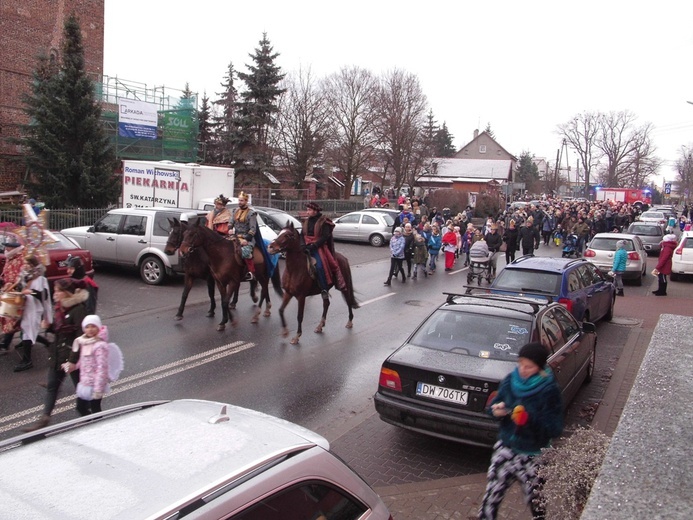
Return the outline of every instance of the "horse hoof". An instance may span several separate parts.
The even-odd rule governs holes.
[[[321,333],[323,332],[323,328],[320,326],[319,326],[313,331],[316,333]]]
[[[216,315],[215,314],[214,312],[208,312],[205,317],[212,318]]]
[[[225,324],[218,324],[216,328],[217,331],[224,331],[225,329]]]
[[[352,327],[353,329],[353,324],[350,320],[346,325],[345,328],[351,329]]]
[[[289,330],[287,329],[283,329],[281,335],[285,338],[289,336]]]
[[[299,337],[295,337],[291,339],[290,344],[295,345],[297,345],[299,342]]]
[[[236,308],[236,304],[229,304],[229,309],[231,310],[235,310]]]
[[[269,311],[265,311],[263,314],[264,317],[269,317],[271,316],[271,312]]]
[[[183,316],[181,315],[176,315],[174,318],[175,321],[181,321],[183,318]]]
[[[257,324],[259,322],[259,318],[255,316],[251,319],[251,324]]]

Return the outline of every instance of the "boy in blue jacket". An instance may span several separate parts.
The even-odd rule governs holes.
[[[517,366],[501,383],[488,411],[500,421],[499,438],[495,445],[487,475],[487,487],[479,513],[479,520],[495,519],[501,502],[507,490],[514,480],[518,480],[522,487],[526,503],[530,506],[534,520],[545,519],[545,511],[540,504],[541,492],[541,482],[537,475],[535,457],[540,454],[541,449],[548,446],[551,439],[560,435],[563,428],[563,410],[561,394],[550,367],[546,364],[549,350],[540,343],[534,342],[525,345],[519,350]]]

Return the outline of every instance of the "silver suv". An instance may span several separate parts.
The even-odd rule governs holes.
[[[222,403],[198,400],[178,400],[141,403],[90,415],[0,442],[0,494],[3,512],[13,518],[181,519],[282,520],[315,519],[372,520],[391,520],[388,510],[376,493],[357,475],[329,451],[329,443],[323,437],[290,422],[258,412]]]
[[[163,283],[167,275],[183,271],[178,255],[167,256],[164,251],[170,228],[169,219],[174,217],[179,219],[184,216],[191,222],[198,218],[206,218],[206,212],[199,210],[193,210],[170,208],[121,208],[111,210],[93,225],[63,229],[62,233],[76,241],[84,249],[89,250],[95,263],[138,267],[143,282],[152,285],[158,285]]]

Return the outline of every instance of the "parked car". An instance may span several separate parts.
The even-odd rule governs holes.
[[[681,235],[677,246],[672,257],[672,269],[671,280],[675,281],[679,279],[681,275],[693,274],[693,231],[684,231]]]
[[[382,246],[389,241],[392,235],[392,228],[394,224],[394,220],[391,214],[368,211],[359,211],[349,213],[340,217],[334,221],[335,225],[333,232],[334,240],[357,241],[368,242],[373,246],[378,247]]]
[[[604,273],[609,272],[613,265],[613,257],[616,250],[616,243],[620,240],[624,240],[626,244],[627,258],[626,271],[622,277],[625,280],[633,280],[637,286],[642,285],[642,278],[646,276],[647,272],[647,254],[642,241],[639,236],[633,234],[617,233],[597,233],[589,243],[585,251],[583,256],[588,259],[593,263]]]
[[[382,213],[391,215],[394,219],[402,212],[396,209],[382,208],[373,207],[375,208],[366,208],[361,211],[366,212],[371,212]]]
[[[176,518],[251,520],[317,519],[322,518],[392,520],[381,499],[361,478],[330,452],[327,440],[313,432],[284,420],[255,411],[223,403],[198,400],[148,402],[126,406],[87,416],[0,442],[0,479],[2,483],[3,509],[13,518],[105,518],[109,519]],[[65,495],[67,483],[76,495]]]
[[[163,253],[170,229],[169,218],[180,218],[185,215],[190,223],[199,218],[205,218],[206,212],[199,210],[191,210],[159,207],[155,208],[120,208],[111,210],[93,225],[63,229],[62,233],[76,242],[81,247],[90,251],[96,264],[113,264],[138,268],[142,279],[146,283],[152,285],[162,284],[167,276],[183,270],[178,255],[169,256]]]
[[[277,234],[289,223],[293,223],[295,229],[302,230],[302,222],[298,219],[285,211],[269,207],[252,206],[261,217],[266,225],[272,229]]]
[[[640,222],[645,223],[654,223],[659,225],[664,228],[665,228],[667,224],[668,216],[662,211],[645,211],[636,219]]]
[[[590,381],[594,373],[597,337],[595,324],[588,322],[580,323],[561,305],[554,302],[504,295],[451,295],[420,324],[403,344],[383,362],[380,373],[379,386],[374,398],[375,409],[385,422],[417,432],[453,441],[482,446],[492,446],[497,437],[497,422],[484,410],[497,391],[500,381],[515,368],[520,348],[529,341],[540,341],[549,351],[548,361],[561,389],[565,407],[569,404],[584,381]]]
[[[594,264],[582,258],[575,259],[527,256],[523,256],[510,263],[500,272],[491,285],[492,292],[509,292],[521,295],[545,295],[564,306],[578,321],[589,321],[596,322],[601,319],[612,320],[615,301],[615,285]]]
[[[664,229],[659,224],[653,223],[634,222],[627,228],[627,233],[639,236],[643,243],[644,248],[647,253],[655,253],[658,255],[661,250],[661,243],[665,234]]]
[[[46,267],[46,271],[45,275],[51,288],[56,280],[69,277],[67,270],[67,262],[70,257],[80,257],[89,276],[93,276],[94,272],[91,253],[66,236],[61,233],[53,231],[53,234],[57,240],[56,242],[45,242],[44,246],[47,252],[50,262]],[[17,242],[21,243],[24,241],[17,234],[11,231],[0,232],[0,273],[5,266],[4,244],[8,242]]]

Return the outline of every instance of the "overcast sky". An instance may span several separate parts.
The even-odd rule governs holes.
[[[553,163],[561,143],[555,127],[584,111],[631,111],[637,115],[639,124],[652,123],[657,155],[666,161],[660,176],[673,181],[673,167],[682,145],[693,146],[693,93],[693,2],[678,0],[641,1],[585,0],[579,2],[502,0],[483,2],[351,0],[346,2],[271,0],[248,2],[225,0],[106,0],[104,74],[122,79],[181,90],[188,81],[192,90],[216,100],[230,61],[237,70],[244,71],[264,31],[278,54],[277,64],[287,73],[309,68],[314,76],[323,77],[345,66],[361,66],[379,75],[397,67],[417,75],[437,121],[446,122],[458,149],[471,140],[474,129],[483,130],[489,122],[499,143],[516,157],[526,150]],[[577,158],[571,153],[570,163],[574,168]]]

